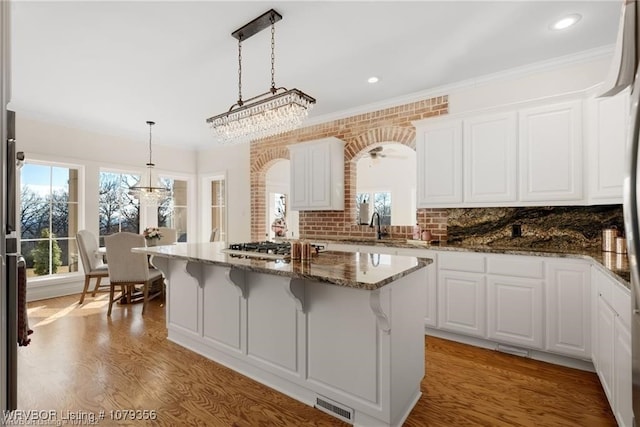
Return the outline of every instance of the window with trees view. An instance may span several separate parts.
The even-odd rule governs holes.
[[[179,242],[187,242],[187,181],[168,178],[161,178],[162,185],[171,189],[172,196],[159,203],[158,208],[158,226],[172,228],[176,229]]]
[[[79,172],[77,168],[46,164],[25,163],[21,170],[20,217],[21,252],[26,259],[28,277],[54,275],[78,271],[78,254],[75,236],[78,230],[78,182]]]
[[[139,202],[136,198],[129,194],[129,187],[136,184],[140,179],[139,175],[129,174],[114,172],[100,172],[99,191],[99,225],[100,245],[103,245],[105,236],[119,232],[126,231],[136,233],[140,233],[140,207]]]
[[[356,215],[358,219],[360,216],[359,210],[361,204],[369,204],[369,215],[373,215],[374,211],[378,213],[380,217],[380,221],[381,225],[391,225],[391,192],[378,192],[368,193],[364,193],[357,193],[356,198]],[[370,207],[373,201],[373,209]]]

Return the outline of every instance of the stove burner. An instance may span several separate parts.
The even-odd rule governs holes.
[[[271,254],[284,255],[290,255],[291,245],[289,242],[281,242],[281,243],[266,241],[261,242],[237,243],[229,244],[229,249],[236,250],[251,252],[255,252]]]
[[[261,242],[235,243],[229,244],[228,250],[247,252],[245,253],[261,253],[273,255],[280,255],[283,257],[290,257],[291,253],[291,242],[279,242],[263,241]],[[245,255],[237,253],[234,253],[229,256],[242,258],[249,257],[255,257],[255,255]],[[324,246],[320,245],[312,245],[312,247],[315,251],[317,253],[324,249]]]

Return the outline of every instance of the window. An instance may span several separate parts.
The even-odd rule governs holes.
[[[103,245],[105,236],[118,232],[126,231],[136,233],[140,233],[140,208],[139,201],[134,197],[129,194],[129,187],[137,183],[140,178],[138,175],[114,172],[100,172],[99,195],[99,224],[100,244]]]
[[[373,201],[373,209],[368,209],[372,216],[374,212],[378,212],[380,219],[380,225],[391,225],[391,192],[375,192],[373,193],[357,193],[356,198],[356,217],[360,220],[360,208],[361,204],[366,204],[371,205],[371,201]],[[360,222],[363,224],[366,222]]]
[[[46,164],[25,163],[21,170],[20,220],[21,245],[20,250],[26,260],[28,277],[57,275],[78,271],[78,254],[75,236],[78,230],[78,183],[79,172],[77,168]]]
[[[226,222],[226,212],[225,179],[222,177],[218,178],[211,179],[211,230],[217,229],[217,233],[216,240],[226,241],[227,237]]]
[[[163,227],[167,227],[176,229],[179,242],[187,242],[187,181],[162,177],[161,181],[163,186],[171,189],[172,197],[167,198],[158,205],[158,226]]]

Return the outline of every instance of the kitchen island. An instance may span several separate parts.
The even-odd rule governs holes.
[[[424,331],[423,322],[427,275],[425,267],[432,261],[426,258],[343,252],[323,252],[313,256],[310,262],[232,257],[219,251],[227,246],[223,242],[193,244],[183,244],[133,249],[152,256],[152,263],[163,272],[167,280],[167,317],[168,339],[303,402],[353,424],[362,426],[401,425],[421,395],[420,383],[424,375]]]

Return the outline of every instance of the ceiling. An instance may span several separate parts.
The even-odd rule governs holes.
[[[367,105],[531,63],[615,44],[620,8],[620,1],[418,1],[402,2],[278,1],[274,2],[218,1],[126,1],[122,2],[74,1],[62,2],[17,0],[12,3],[12,65],[13,97],[10,106],[20,114],[65,125],[148,142],[147,120],[155,120],[153,143],[199,149],[216,146],[204,119],[228,110],[238,97],[237,42],[229,33],[274,7],[284,17],[276,26],[276,85],[301,90],[318,99],[309,120],[315,122]],[[263,31],[242,43],[243,99],[268,91],[270,84],[270,31]],[[551,22],[569,13],[581,13],[582,18],[574,27],[561,31],[549,30]],[[375,75],[381,80],[375,84],[366,83],[368,78]]]

